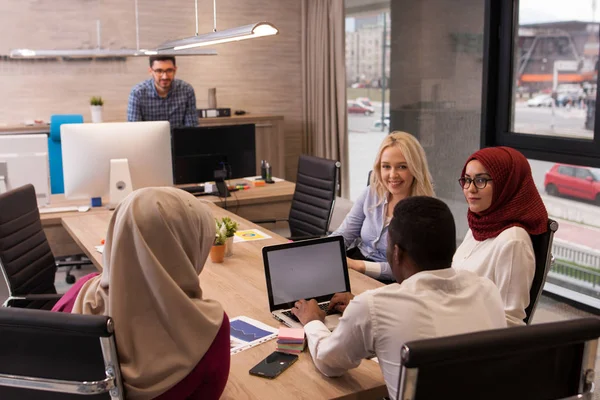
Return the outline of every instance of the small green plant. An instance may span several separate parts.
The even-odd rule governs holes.
[[[90,104],[93,106],[103,106],[103,104],[104,104],[102,99],[100,96],[96,97],[97,96],[92,96],[90,100]]]
[[[238,228],[238,223],[232,220],[231,218],[227,217],[223,217],[221,220],[222,225],[224,225],[226,229],[226,236],[229,237],[233,237]]]
[[[215,219],[216,232],[215,235],[214,245],[224,245],[227,239],[227,230],[226,226],[222,221]]]

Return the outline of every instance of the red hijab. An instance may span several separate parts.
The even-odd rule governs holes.
[[[478,214],[468,210],[468,223],[475,239],[481,241],[498,236],[504,230],[514,226],[523,227],[530,235],[537,235],[546,232],[547,226],[548,214],[533,180],[530,166],[526,158],[517,150],[507,147],[493,147],[482,149],[472,154],[465,163],[461,177],[465,174],[466,166],[471,160],[476,159],[485,167],[493,180],[493,191],[492,202],[489,208]]]

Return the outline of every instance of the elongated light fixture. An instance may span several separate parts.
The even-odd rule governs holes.
[[[161,44],[156,48],[160,51],[170,50],[177,51],[229,42],[274,35],[278,34],[279,30],[272,24],[268,22],[260,22],[239,27],[218,31],[216,27],[216,0],[213,0],[213,32],[200,35],[198,32],[198,9],[197,0],[195,0],[196,12],[196,34],[191,37],[170,41]]]
[[[216,51],[212,49],[191,49],[184,52],[175,52],[172,48],[163,50],[155,49],[140,49],[139,40],[139,23],[138,0],[134,0],[135,8],[136,42],[136,49],[130,49],[126,48],[118,49],[105,49],[101,47],[101,29],[99,19],[97,22],[97,47],[92,49],[72,49],[50,50],[14,49],[10,51],[9,56],[12,59],[42,59],[63,57],[67,59],[109,58],[124,57],[134,57],[156,55],[189,56],[204,56],[217,55]]]
[[[14,49],[9,52],[9,57],[13,59],[34,59],[55,58],[62,57],[75,59],[96,58],[127,57],[148,56],[157,54],[179,56],[218,55],[214,49],[193,49],[183,52],[151,50],[143,49],[138,50],[134,49],[104,49],[75,49],[53,50]]]

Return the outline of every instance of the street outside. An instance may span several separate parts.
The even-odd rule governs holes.
[[[593,249],[600,250],[600,206],[571,199],[546,195],[543,186],[544,176],[554,163],[534,160],[530,160],[533,177],[551,217],[559,222],[560,227],[555,237],[572,243],[584,245]],[[388,132],[387,128],[374,127],[375,121],[381,121],[381,103],[372,102],[376,112],[370,116],[353,114],[348,115],[349,146],[350,162],[350,198],[354,201],[366,186],[368,173],[373,168],[373,164],[379,145]],[[587,136],[591,139],[592,131],[583,129],[585,118],[585,110],[574,108],[568,110],[562,107],[555,109],[555,115],[553,120],[551,108],[531,108],[522,103],[517,103],[515,113],[515,128],[524,127],[531,132],[535,131],[552,132],[549,124],[554,123],[555,131],[566,136]],[[385,103],[385,116],[389,115],[389,104]],[[451,166],[459,171],[462,166]]]
[[[514,131],[520,133],[542,134],[546,135],[588,139],[593,140],[593,131],[584,129],[586,114],[586,109],[577,107],[528,107],[526,101],[519,101],[515,103],[514,124]]]

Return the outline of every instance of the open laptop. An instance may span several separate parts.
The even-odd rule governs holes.
[[[263,251],[263,256],[270,310],[274,317],[289,327],[298,328],[303,327],[290,311],[296,301],[302,299],[315,299],[322,309],[326,310],[330,300],[335,293],[351,291],[344,246],[343,237],[337,236],[269,246],[264,246]],[[337,313],[325,317],[325,324],[330,330],[336,327],[341,314]]]

